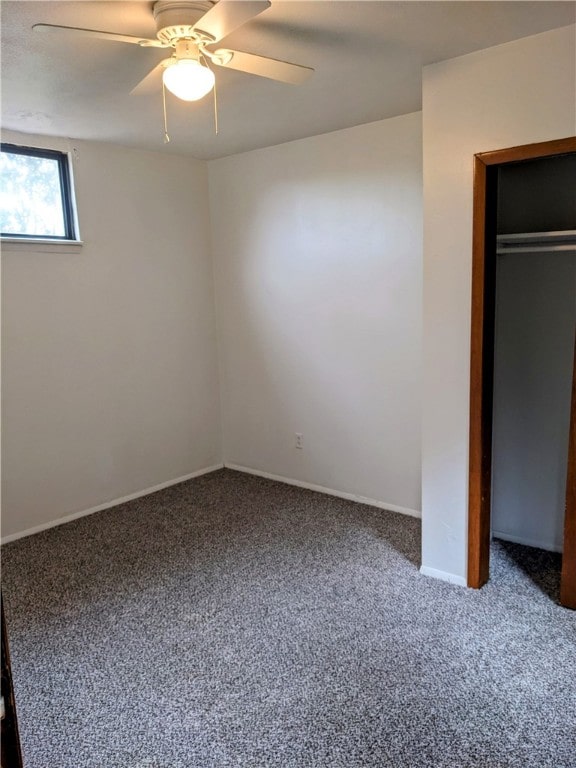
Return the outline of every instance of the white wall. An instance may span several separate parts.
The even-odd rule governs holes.
[[[214,161],[209,164],[213,248],[216,276],[223,405],[224,455],[225,462],[347,493],[360,495],[397,507],[420,511],[421,219],[421,115],[417,113]],[[303,433],[304,450],[295,449],[294,434]]]
[[[464,583],[466,575],[468,449],[469,410],[470,310],[473,154],[480,152],[565,137],[576,133],[575,27],[566,27],[426,67],[423,82],[424,214],[424,342],[422,493],[423,509],[423,571]]]
[[[494,536],[549,550],[562,551],[563,539],[574,344],[574,332],[576,325],[576,250],[559,252],[508,254],[497,256],[492,488],[492,528]]]
[[[212,274],[209,249],[209,220],[206,164],[189,158],[127,149],[103,144],[77,142],[74,169],[83,249],[79,252],[45,252],[30,245],[3,248],[3,536],[7,536],[206,468],[220,461],[219,406]],[[3,140],[26,144],[36,141],[27,135],[5,134]],[[70,146],[65,140],[38,139],[36,143],[61,148]]]

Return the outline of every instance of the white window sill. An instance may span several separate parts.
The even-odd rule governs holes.
[[[0,247],[3,252],[18,252],[26,251],[32,253],[70,253],[79,252],[83,246],[83,242],[78,240],[57,240],[38,238],[20,238],[0,237]]]

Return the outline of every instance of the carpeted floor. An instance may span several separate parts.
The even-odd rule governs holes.
[[[468,590],[419,575],[420,524],[414,519],[242,474],[223,470],[8,545],[3,550],[3,579],[25,768],[387,768],[565,768],[576,766],[576,614],[556,605],[560,556],[502,543],[494,544],[492,582],[481,591]]]

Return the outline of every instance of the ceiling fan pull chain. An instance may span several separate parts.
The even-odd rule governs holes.
[[[164,143],[166,144],[170,142],[170,137],[168,131],[167,117],[166,100],[166,89],[163,81],[162,86],[163,107],[164,129]]]
[[[217,89],[216,80],[215,80],[213,89],[214,95],[214,114],[215,130],[215,134],[218,135],[218,110],[217,93]]]
[[[211,65],[212,63],[212,55],[202,46],[200,46],[200,63],[215,74]],[[216,77],[214,77],[213,93],[214,95],[214,113],[215,135],[218,135],[218,115],[217,92],[217,86]]]

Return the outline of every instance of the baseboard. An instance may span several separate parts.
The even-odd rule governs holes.
[[[229,469],[253,475],[299,487],[375,507],[386,510],[418,518],[421,518],[421,512],[419,511],[384,502],[358,495],[332,489],[322,486],[262,471],[231,463],[225,462],[224,466]]]
[[[220,463],[211,466],[130,494],[101,504],[82,511],[75,512],[52,521],[35,526],[26,530],[5,536],[1,540],[1,544],[5,544],[72,521],[76,519],[96,513],[153,493],[166,488],[223,468],[224,464]]]
[[[420,566],[420,574],[427,576],[451,583],[452,584],[467,587],[467,582],[465,578],[454,574],[426,566]]]
[[[561,553],[563,550],[563,545],[557,543],[551,544],[547,542],[538,541],[531,539],[508,534],[494,530],[492,532],[492,538],[496,538],[505,541],[548,551]]]

